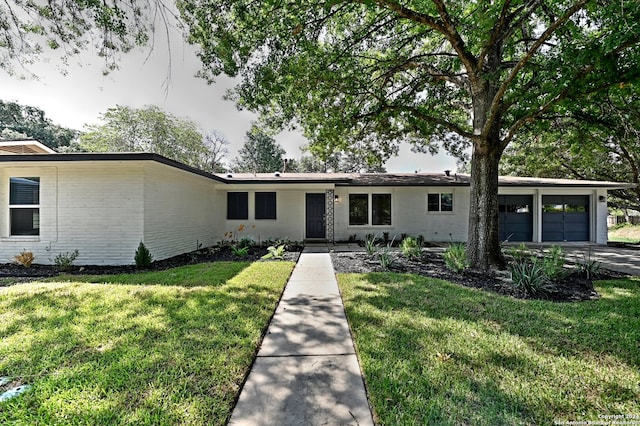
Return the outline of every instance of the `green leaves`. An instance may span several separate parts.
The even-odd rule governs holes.
[[[105,124],[88,126],[88,132],[80,137],[79,145],[82,150],[94,152],[152,152],[203,170],[209,170],[216,169],[219,159],[217,151],[225,141],[223,136],[214,134],[207,137],[202,135],[196,123],[189,119],[177,117],[162,110],[156,106],[149,106],[139,109],[121,106],[117,106],[108,110],[100,117]]]

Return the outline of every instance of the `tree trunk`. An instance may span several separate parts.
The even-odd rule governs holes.
[[[498,164],[501,156],[501,152],[494,150],[479,149],[476,145],[473,152],[471,163],[470,200],[467,256],[471,268],[478,269],[486,272],[492,269],[504,269],[505,263],[501,250],[499,236],[498,171]]]

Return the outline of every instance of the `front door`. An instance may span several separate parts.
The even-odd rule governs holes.
[[[323,193],[315,194],[317,193],[306,193],[306,238],[326,238],[325,213],[325,194]]]

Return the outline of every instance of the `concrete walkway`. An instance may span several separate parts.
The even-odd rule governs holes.
[[[330,257],[326,247],[306,249],[301,255],[283,294],[248,378],[241,392],[239,400],[228,425],[373,425],[372,415],[369,407],[364,385]]]

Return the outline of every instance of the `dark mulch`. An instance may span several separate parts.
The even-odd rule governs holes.
[[[230,261],[259,261],[268,251],[266,247],[257,246],[250,248],[247,255],[240,257],[234,254],[230,246],[222,246],[203,249],[193,252],[154,262],[146,270],[163,270],[184,265],[207,262]],[[0,264],[0,286],[31,281],[36,278],[54,277],[62,272],[53,265],[43,265],[33,264],[28,269],[16,263]],[[100,265],[83,265],[73,267],[63,273],[73,275],[96,275],[130,273],[142,271],[134,265],[120,265],[116,266]],[[303,247],[297,246],[289,246],[283,260],[297,261]]]
[[[544,299],[558,301],[576,301],[597,299],[599,296],[594,287],[592,281],[576,272],[570,273],[562,280],[554,283],[552,291],[546,294],[540,294],[530,295],[512,285],[508,272],[498,272],[488,275],[478,271],[468,270],[461,273],[453,272],[447,268],[442,257],[439,253],[424,251],[420,260],[410,260],[404,257],[398,252],[392,252],[393,263],[388,270],[392,272],[409,273],[453,282],[464,286],[486,290],[513,297],[529,299]],[[339,273],[359,273],[384,272],[376,256],[370,256],[362,252],[331,253],[335,270]],[[625,275],[614,272],[602,270],[599,279],[619,278]]]

